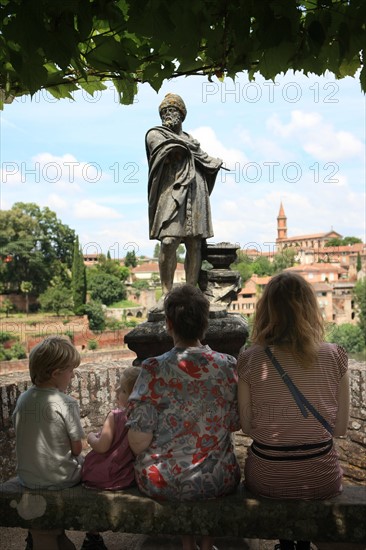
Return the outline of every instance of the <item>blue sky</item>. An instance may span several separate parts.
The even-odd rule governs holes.
[[[199,77],[182,78],[164,84],[158,94],[147,85],[141,85],[135,103],[130,106],[121,106],[111,85],[107,92],[92,97],[83,92],[74,93],[74,100],[56,100],[44,91],[33,98],[21,98],[6,106],[1,115],[1,209],[9,209],[16,201],[33,202],[53,209],[61,221],[75,230],[85,253],[111,252],[112,257],[123,258],[132,248],[137,254],[152,255],[156,241],[149,241],[147,213],[147,168],[144,139],[146,130],[160,123],[157,107],[167,92],[179,93],[185,101],[188,113],[183,128],[200,141],[202,149],[212,156],[222,158],[230,172],[220,171],[211,198],[211,204],[215,236],[210,242],[232,242],[244,249],[253,247],[265,251],[274,248],[278,210],[282,200],[287,217],[288,236],[330,231],[331,227],[344,236],[351,235],[365,239],[365,99],[357,79],[336,80],[330,75],[322,77],[288,73],[272,83],[259,78],[251,84],[244,73],[234,82],[229,78],[222,83]]]

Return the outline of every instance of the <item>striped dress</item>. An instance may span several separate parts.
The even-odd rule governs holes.
[[[238,375],[250,386],[252,413],[252,422],[250,435],[259,445],[259,454],[249,448],[244,470],[246,487],[255,494],[271,498],[322,499],[334,496],[342,490],[342,471],[335,448],[331,447],[329,451],[324,453],[306,450],[291,450],[292,460],[284,459],[286,453],[282,450],[266,450],[263,446],[288,446],[292,447],[325,443],[331,439],[330,433],[309,413],[307,418],[303,417],[286,385],[261,346],[255,345],[240,354],[238,361]],[[338,406],[337,396],[340,381],[347,371],[348,365],[347,354],[343,348],[335,344],[323,343],[320,347],[316,364],[306,369],[299,366],[291,354],[274,346],[270,346],[271,351],[299,389],[328,422],[334,428]],[[307,458],[310,454],[321,455]]]

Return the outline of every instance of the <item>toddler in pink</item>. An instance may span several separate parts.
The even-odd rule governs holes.
[[[141,367],[126,367],[123,372],[116,390],[118,408],[110,411],[105,420],[102,430],[98,433],[92,432],[88,434],[87,440],[92,449],[86,456],[82,469],[81,475],[84,486],[95,489],[108,490],[118,490],[126,488],[134,484],[135,480],[134,469],[134,463],[135,457],[130,448],[127,436],[128,432],[125,410],[129,396],[141,371]],[[95,531],[88,531],[80,550],[107,550],[102,537]]]
[[[127,436],[128,430],[126,426],[126,419],[125,409],[129,396],[140,373],[140,367],[128,367],[123,371],[119,384],[116,389],[118,408],[110,411],[106,418],[101,433],[90,432],[86,438],[92,450],[86,455],[81,474],[83,484],[88,487],[106,490],[117,490],[125,488],[134,483],[134,455],[130,449]]]

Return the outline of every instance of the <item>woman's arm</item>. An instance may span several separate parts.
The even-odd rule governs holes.
[[[238,400],[239,412],[241,427],[244,433],[250,435],[251,428],[252,414],[251,399],[250,392],[250,388],[246,381],[239,379],[238,386]]]
[[[87,437],[87,440],[92,449],[98,453],[104,453],[109,450],[113,440],[115,426],[114,425],[114,416],[112,412],[110,412],[107,417],[105,421],[101,432],[99,436],[95,432],[90,432]]]
[[[347,431],[349,419],[350,396],[349,379],[349,374],[347,371],[341,379],[339,387],[338,396],[338,410],[337,412],[335,426],[333,435],[336,437],[345,435]]]
[[[153,438],[153,432],[145,432],[135,431],[130,429],[128,433],[128,439],[130,447],[134,454],[137,455],[139,454],[148,448]]]

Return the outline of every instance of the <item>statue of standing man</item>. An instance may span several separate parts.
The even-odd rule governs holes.
[[[158,239],[160,243],[159,268],[163,294],[167,293],[172,287],[177,262],[176,255],[178,246],[183,242],[186,248],[185,265],[186,283],[197,285],[202,260],[201,253],[202,240],[213,237],[213,232],[209,197],[213,189],[217,174],[224,161],[211,157],[201,150],[198,141],[182,130],[182,123],[185,119],[187,112],[184,102],[180,96],[175,94],[167,94],[158,108],[163,125],[151,128],[146,135],[146,149],[149,166],[148,190],[150,239]]]

